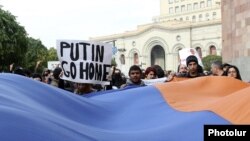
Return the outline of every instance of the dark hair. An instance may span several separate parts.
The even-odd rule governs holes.
[[[42,77],[48,76],[51,72],[52,71],[47,68],[45,68],[42,73]]]
[[[59,76],[62,70],[61,68],[57,67],[56,67],[53,72],[53,75],[55,79],[59,79]]]
[[[200,73],[204,73],[203,67],[198,64],[197,68],[197,72]]]
[[[230,65],[227,70],[226,73],[228,76],[228,72],[230,68],[234,68],[235,69],[237,74],[236,79],[242,80],[239,70],[236,66],[232,65]]]
[[[153,65],[152,67],[156,69],[156,74],[158,78],[163,78],[165,75],[164,71],[161,66],[157,65]]]
[[[196,62],[198,65],[198,60],[196,56],[192,55],[191,55],[187,57],[186,60],[186,65],[189,66],[187,65],[191,62]]]
[[[124,83],[124,78],[123,80],[122,75],[120,71],[119,73],[115,73],[112,75],[112,79],[111,83],[112,85],[118,87],[116,88],[120,88],[121,85],[126,83],[126,79]]]
[[[141,75],[142,73],[142,71],[139,66],[135,65],[132,65],[129,70],[129,73],[128,73],[130,76],[131,71],[137,70],[140,71]]]
[[[231,64],[225,63],[223,65],[222,63],[222,68],[228,67],[232,65],[229,65]]]
[[[22,67],[19,66],[15,68],[14,73],[15,74],[21,75],[25,76],[25,75],[24,71]]]
[[[40,74],[38,73],[33,73],[32,76],[33,80],[35,78],[40,78],[40,81],[42,81],[42,78]]]

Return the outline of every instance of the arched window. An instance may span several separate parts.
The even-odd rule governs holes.
[[[194,11],[196,9],[198,9],[198,3],[194,3],[193,7]]]
[[[169,14],[172,14],[173,12],[173,7],[170,7],[169,10]]]
[[[124,65],[125,65],[125,58],[124,54],[121,54],[120,58],[118,59],[120,59],[120,63]]]
[[[212,5],[212,0],[207,0],[207,7],[211,7]]]
[[[202,21],[202,14],[200,14],[199,17],[199,21]]]
[[[158,45],[157,45],[153,47],[151,51],[151,65],[160,65],[164,70],[165,68],[165,52],[162,46]]]
[[[210,55],[217,55],[216,48],[213,44],[211,47],[210,45]]]
[[[184,12],[185,10],[185,5],[182,5],[181,8],[181,12]]]
[[[200,47],[197,47],[195,48],[200,58],[202,59],[202,51]]]
[[[196,16],[194,16],[196,15],[192,16],[192,22],[196,22]]]
[[[200,8],[204,8],[205,7],[205,3],[206,2],[202,1],[200,3]]]
[[[187,6],[187,11],[191,11],[192,7],[191,3],[190,5],[189,3]]]
[[[209,13],[206,13],[206,20],[209,20]]]
[[[213,19],[217,19],[216,18],[217,13],[215,12],[213,12]]]
[[[175,13],[179,13],[180,11],[180,10],[179,6],[176,6],[175,9]]]
[[[139,65],[139,58],[138,53],[134,53],[134,65]]]

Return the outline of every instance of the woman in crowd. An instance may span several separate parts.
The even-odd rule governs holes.
[[[157,75],[156,70],[156,69],[152,67],[148,67],[145,71],[145,79],[155,79]]]
[[[232,66],[229,66],[226,72],[226,73],[228,77],[232,77],[237,79],[242,80],[241,77],[239,70],[236,66],[230,65]]]
[[[177,69],[177,73],[179,73],[183,74],[187,73],[187,66],[184,64],[179,64]]]

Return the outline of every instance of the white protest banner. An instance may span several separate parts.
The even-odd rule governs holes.
[[[47,63],[47,67],[48,69],[53,71],[56,67],[60,67],[60,61],[48,61]]]
[[[201,66],[203,66],[202,61],[197,51],[193,48],[184,48],[180,50],[179,53],[180,58],[181,62],[181,64],[187,65],[186,64],[186,58],[191,55],[192,55],[196,56],[198,60],[198,64]]]
[[[149,79],[142,79],[142,80],[145,84],[146,85],[152,85],[158,83],[165,83],[166,82],[168,78],[166,77],[162,77],[164,78]]]
[[[109,73],[111,65],[112,53],[112,45],[98,42],[94,42],[79,40],[57,40],[57,54],[64,74],[62,78],[62,79],[79,83],[87,83],[107,85],[110,83],[107,79],[107,76]]]

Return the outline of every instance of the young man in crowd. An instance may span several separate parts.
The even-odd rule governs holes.
[[[186,60],[186,65],[188,70],[187,73],[186,73],[176,76],[179,77],[194,78],[202,76],[206,76],[205,75],[202,71],[202,70],[201,66],[199,66],[197,57],[193,55],[191,55],[187,57]]]
[[[121,88],[125,88],[129,86],[145,86],[144,82],[141,80],[142,72],[142,71],[139,66],[135,65],[134,65],[130,67],[129,72],[129,80],[128,78],[126,84],[122,85]]]

